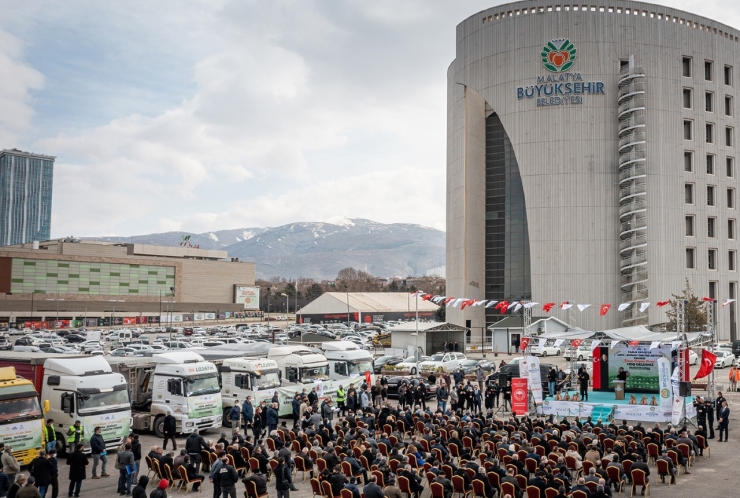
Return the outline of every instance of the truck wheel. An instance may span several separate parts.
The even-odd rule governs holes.
[[[561,353],[559,349],[556,353],[556,356],[560,356]]]
[[[231,409],[224,409],[222,420],[222,426],[227,427],[231,427],[231,422],[228,417],[230,410]]]
[[[57,433],[56,436],[57,443],[56,446],[57,454],[59,458],[65,458],[67,455],[66,444],[66,440],[61,434]]]
[[[154,426],[154,431],[157,438],[163,439],[164,437],[163,427],[164,423],[164,416],[160,416],[155,419]]]

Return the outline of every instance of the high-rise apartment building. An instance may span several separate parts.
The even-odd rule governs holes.
[[[54,157],[12,149],[0,151],[0,246],[4,246],[51,239],[50,234]]]
[[[475,299],[595,304],[582,312],[555,308],[551,314],[590,331],[637,325],[660,327],[668,321],[667,308],[655,305],[681,293],[688,279],[696,296],[717,299],[718,340],[737,339],[738,260],[738,187],[736,130],[740,128],[736,77],[740,69],[740,31],[723,23],[662,5],[622,0],[595,0],[589,3],[545,0],[528,0],[496,6],[469,17],[457,26],[456,57],[448,69],[447,241],[447,295]],[[497,310],[480,306],[448,309],[447,320],[472,327],[474,335],[501,317]],[[599,304],[624,304],[600,317]]]

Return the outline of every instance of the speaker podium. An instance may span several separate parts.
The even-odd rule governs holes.
[[[624,400],[625,398],[625,381],[618,380],[614,380],[613,382],[615,395],[615,400]]]

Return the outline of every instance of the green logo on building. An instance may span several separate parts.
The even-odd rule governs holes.
[[[572,43],[567,39],[550,40],[543,48],[541,55],[541,59],[543,64],[546,69],[552,72],[563,72],[567,70],[572,66],[576,59],[576,49]]]

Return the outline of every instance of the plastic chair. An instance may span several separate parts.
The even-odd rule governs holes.
[[[644,495],[649,496],[649,484],[647,481],[646,476],[644,471],[640,469],[631,469],[632,482],[631,495],[629,496],[634,496],[637,486],[643,486],[646,491]]]
[[[185,492],[186,495],[188,491],[188,484],[193,483],[193,484],[197,483],[202,485],[198,487],[198,491],[202,491],[202,486],[203,478],[195,478],[191,480],[188,476],[187,472],[184,466],[179,466],[178,469],[181,479],[181,483],[179,488],[178,486],[178,492],[180,492],[184,486]]]

